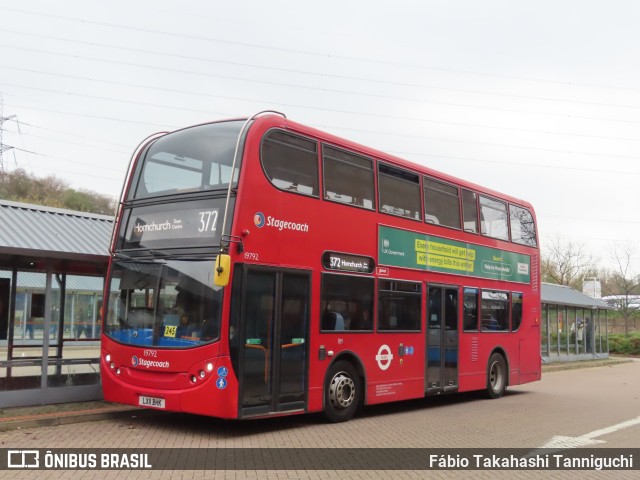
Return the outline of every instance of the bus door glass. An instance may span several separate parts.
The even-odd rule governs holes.
[[[240,325],[241,335],[240,375],[241,387],[241,416],[259,415],[267,413],[305,409],[306,402],[306,385],[309,308],[309,274],[302,273],[249,268],[246,273],[245,290],[243,296],[244,306]]]
[[[428,289],[427,328],[427,366],[426,389],[427,393],[437,393],[445,391],[456,390],[458,385],[458,287],[450,286],[440,286],[430,285]]]

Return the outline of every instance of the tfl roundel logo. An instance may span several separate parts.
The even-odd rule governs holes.
[[[256,227],[261,228],[264,226],[265,222],[265,217],[263,213],[261,212],[256,212],[254,216],[254,223]]]
[[[133,356],[131,360],[131,362],[133,367],[137,367],[139,363],[138,357],[137,356]]]

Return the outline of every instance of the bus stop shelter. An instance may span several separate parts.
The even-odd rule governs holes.
[[[0,325],[0,407],[21,406],[97,399],[101,397],[99,362],[100,309],[108,260],[108,248],[113,226],[113,217],[0,200]]]
[[[542,288],[541,354],[544,363],[575,361],[609,357],[608,338],[608,323],[607,312],[613,308],[602,300],[588,296],[567,286],[543,283]]]

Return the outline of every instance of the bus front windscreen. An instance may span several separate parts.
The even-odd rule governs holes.
[[[134,200],[166,195],[223,190],[228,188],[230,182],[237,183],[240,164],[236,164],[232,173],[234,153],[244,121],[227,121],[196,126],[167,134],[152,142],[143,153],[141,162],[138,166],[128,200]],[[242,157],[239,151],[238,160]]]
[[[112,265],[109,305],[106,313],[105,334],[114,340],[126,344],[140,346],[180,348],[188,348],[215,341],[219,338],[223,288],[213,286],[214,261],[208,260],[196,261],[160,260],[156,262],[117,261]]]

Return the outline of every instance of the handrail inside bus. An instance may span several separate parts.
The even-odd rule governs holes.
[[[229,183],[225,205],[222,227],[222,235],[224,235],[226,231],[226,226],[229,202],[232,189],[234,173],[241,141],[246,129],[251,122],[261,115],[270,113],[280,115],[286,119],[286,115],[280,112],[272,110],[264,110],[253,115],[246,120],[238,136],[231,168],[231,179]],[[220,249],[220,253],[224,253],[225,246],[221,236]]]

